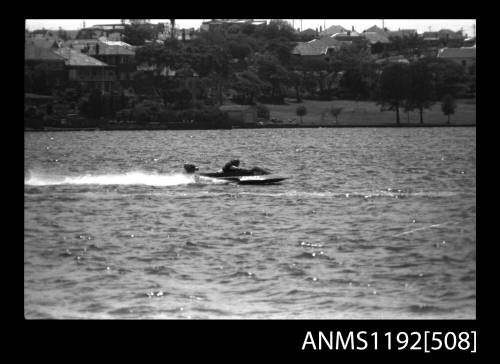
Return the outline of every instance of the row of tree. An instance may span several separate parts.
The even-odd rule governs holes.
[[[429,58],[423,58],[410,64],[403,64],[397,63],[386,66],[381,73],[377,91],[377,102],[381,105],[383,109],[394,110],[396,113],[396,122],[400,124],[400,109],[409,112],[415,110],[419,111],[420,123],[424,123],[423,116],[424,110],[429,108],[438,100],[445,100],[445,104],[452,105],[451,100],[458,94],[463,86],[464,78],[461,66],[452,62]]]
[[[133,81],[134,92],[142,99],[160,100],[162,109],[176,111],[207,108],[223,103],[227,97],[240,104],[275,103],[284,102],[285,97],[295,97],[299,103],[305,98],[322,100],[343,99],[376,101],[384,108],[396,111],[396,122],[400,122],[400,109],[405,111],[418,110],[423,123],[423,111],[448,95],[455,98],[475,90],[475,76],[468,76],[461,65],[435,57],[415,58],[410,64],[384,63],[376,60],[364,43],[342,47],[327,57],[304,57],[293,55],[292,51],[299,40],[297,33],[286,21],[274,20],[264,26],[243,25],[237,31],[224,34],[213,32],[200,32],[193,39],[183,42],[173,37],[162,43],[155,42],[146,44],[146,40],[154,38],[154,33],[162,30],[142,19],[132,19],[125,29],[126,41],[139,46],[136,51],[136,62],[142,71],[137,71]],[[80,104],[82,112],[93,117],[114,117],[117,110],[130,108],[122,98],[105,100],[94,92],[86,97]],[[55,88],[46,80],[51,77],[51,70],[41,65],[25,72],[25,88],[28,92],[45,93]],[[411,39],[395,44],[402,49],[410,49],[415,41]],[[171,28],[175,30],[175,19],[171,19]]]
[[[161,44],[151,44],[139,48],[136,53],[137,63],[150,65],[157,72],[144,72],[136,78],[136,88],[145,93],[151,93],[162,98],[166,106],[175,106],[181,96],[186,101],[186,94],[191,94],[190,100],[209,100],[213,103],[223,103],[223,95],[230,95],[234,101],[244,104],[254,104],[258,101],[265,102],[283,102],[285,96],[295,96],[298,102],[305,98],[330,100],[334,97],[347,99],[380,101],[398,109],[404,103],[406,108],[424,110],[432,101],[441,100],[447,94],[457,97],[466,93],[471,86],[473,77],[468,78],[463,67],[452,62],[434,57],[420,58],[409,65],[377,63],[366,47],[353,45],[344,47],[325,58],[293,56],[291,52],[297,42],[297,35],[287,22],[271,21],[268,25],[257,27],[248,25],[235,34],[200,33],[197,38],[184,43],[173,39]],[[159,71],[167,69],[176,71],[175,77],[169,77]],[[399,95],[394,103],[392,95]]]

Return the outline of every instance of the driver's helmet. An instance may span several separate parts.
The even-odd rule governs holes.
[[[184,168],[187,173],[193,173],[199,169],[193,164],[186,163],[188,164],[184,164]]]
[[[237,159],[234,159],[230,161],[231,165],[238,167],[240,163],[241,162]]]

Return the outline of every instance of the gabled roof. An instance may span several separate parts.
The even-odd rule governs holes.
[[[375,25],[363,31],[364,32],[374,32],[376,33],[385,35],[387,33],[386,30],[383,29]]]
[[[336,33],[330,36],[332,38],[340,40],[352,40],[361,36],[360,34],[354,31],[348,31],[346,32]]]
[[[72,49],[66,47],[54,50],[55,53],[63,57],[64,57],[66,66],[84,66],[103,67],[108,66],[107,64],[73,49]]]
[[[323,35],[332,35],[338,33],[347,32],[348,30],[343,27],[339,25],[332,25],[321,32],[318,34]]]
[[[438,53],[438,57],[448,59],[459,58],[463,58],[476,59],[476,47],[463,47],[459,48],[446,48],[440,49]]]
[[[25,41],[31,43],[39,47],[47,49],[54,48],[58,48],[58,44],[55,38],[45,37],[43,38],[29,38]]]
[[[26,41],[25,46],[25,60],[38,61],[57,61],[64,62],[65,60],[63,57],[53,52],[52,50],[37,46],[34,42]]]
[[[294,54],[298,54],[302,56],[314,56],[325,55],[329,48],[338,48],[344,43],[342,42],[330,37],[322,37],[324,38],[317,39],[307,42],[299,42],[292,52]]]

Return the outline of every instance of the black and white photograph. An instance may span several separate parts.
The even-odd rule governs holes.
[[[24,316],[25,320],[476,320],[476,19],[25,19],[24,77]]]

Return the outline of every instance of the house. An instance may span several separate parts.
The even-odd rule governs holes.
[[[66,46],[75,50],[77,50],[101,61],[107,64],[115,67],[115,72],[117,80],[124,84],[127,84],[132,80],[136,70],[135,57],[135,47],[127,43],[120,41],[112,41],[102,36],[100,39],[84,39],[65,42]]]
[[[476,62],[476,46],[471,47],[447,48],[440,49],[437,56],[438,58],[447,59],[452,61],[463,66],[466,71],[470,74],[475,74]]]
[[[375,25],[363,31],[363,33],[375,33],[381,35],[385,37],[387,37],[387,33],[388,33],[387,29],[384,29],[379,27]]]
[[[383,44],[389,44],[390,40],[384,35],[380,33],[374,32],[365,32],[361,34],[368,42],[371,46],[378,43]]]
[[[29,40],[25,42],[25,65],[30,66],[35,66],[41,63],[45,63],[50,66],[49,68],[56,70],[63,70],[64,68],[65,60],[62,56],[58,55],[52,51],[52,48],[47,48],[39,46],[36,41]]]
[[[390,44],[390,40],[384,35],[382,33],[374,32],[363,32],[362,35],[368,44],[370,49],[371,53],[375,54],[376,53],[380,53],[387,49],[388,44]]]
[[[476,45],[476,37],[469,37],[471,38],[466,38],[463,43],[465,45],[463,46],[471,47]]]
[[[112,90],[116,79],[114,69],[114,67],[102,62],[79,51],[68,47],[64,47],[53,51],[55,54],[62,56],[65,60],[65,65],[68,72],[68,79],[79,83],[85,89],[99,89],[103,92],[108,92]]]
[[[124,39],[125,25],[120,23],[118,24],[101,24],[90,27],[80,29],[78,33],[74,39],[97,39],[103,36],[110,40],[115,41],[120,41]]]
[[[461,30],[457,31],[456,32],[449,29],[442,29],[437,32],[438,38],[446,40],[462,40],[465,38],[464,37]]]
[[[223,105],[218,108],[224,112],[228,115],[229,120],[235,124],[253,124],[257,122],[257,115],[255,106],[245,105]]]
[[[313,40],[308,42],[299,42],[292,51],[292,54],[296,56],[302,56],[322,59],[329,56],[335,51],[339,49],[345,43],[334,38],[330,37],[321,37],[323,38]]]
[[[29,37],[25,39],[25,42],[28,42],[37,46],[38,47],[48,49],[55,48],[59,48],[63,41],[55,37]]]
[[[160,27],[159,26],[160,31],[157,33],[156,40],[159,43],[161,43],[168,39],[174,38],[181,41],[188,41],[192,39],[196,38],[196,33],[195,28],[180,28],[182,29],[174,28],[172,31],[172,27],[170,23],[159,23]],[[173,31],[173,36],[172,34]]]
[[[33,72],[42,66],[44,71],[43,72],[45,81],[50,88],[59,86],[66,80],[65,59],[61,56],[56,54],[50,49],[38,46],[35,42],[29,40],[25,42],[25,69],[29,72]]]
[[[333,34],[331,37],[332,38],[339,41],[348,42],[353,42],[360,41],[363,39],[360,33],[356,32],[353,27],[351,31],[347,30],[348,31]]]

